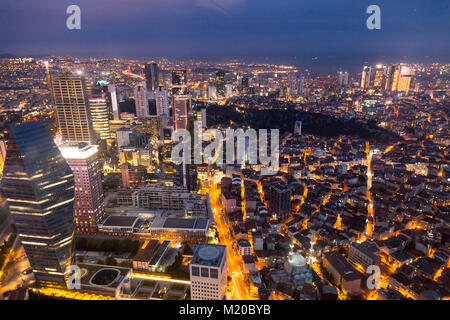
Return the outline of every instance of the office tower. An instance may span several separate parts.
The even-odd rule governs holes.
[[[226,300],[227,275],[227,259],[226,246],[222,245],[216,245],[212,244],[200,243],[195,252],[189,266],[191,286],[191,300]]]
[[[113,116],[113,120],[117,121],[120,120],[119,113],[118,102],[117,97],[117,93],[115,85],[108,85],[108,92],[109,92],[112,109]]]
[[[158,67],[156,63],[155,62],[151,62],[146,64],[144,70],[145,77],[146,81],[146,85],[148,89],[153,91],[157,89],[159,85],[158,76]]]
[[[218,71],[215,76],[215,80],[217,92],[217,96],[221,98],[225,97],[225,72],[223,71]]]
[[[5,167],[1,184],[1,189],[7,200],[22,244],[34,273],[37,284],[41,286],[60,286],[65,287],[65,277],[73,257],[74,218],[73,214],[74,202],[74,176],[69,166],[65,161],[47,129],[41,121],[33,121],[12,127],[9,137]]]
[[[402,63],[398,65],[397,64],[394,74],[393,78],[392,91],[395,91],[404,92],[406,96],[408,94],[411,82],[411,79],[414,74],[410,67]]]
[[[173,118],[174,130],[181,129],[187,129],[188,118],[188,114],[191,108],[191,94],[174,94],[172,98]]]
[[[298,91],[299,96],[303,96],[304,86],[304,82],[305,80],[303,75],[301,75],[299,80],[299,84]]]
[[[187,84],[187,74],[186,70],[173,70],[172,73],[172,85],[175,86],[182,86]]]
[[[88,99],[89,103],[89,108],[93,127],[94,131],[98,134],[101,140],[109,139],[111,136],[109,124],[109,115],[107,103],[107,100],[100,88],[93,88],[90,98]]]
[[[225,97],[228,98],[232,97],[233,95],[233,85],[229,84],[226,84],[225,87]]]
[[[270,209],[276,214],[278,219],[285,219],[290,216],[291,208],[291,190],[287,186],[282,183],[278,183],[271,186],[270,189]]]
[[[137,86],[134,89],[134,96],[136,107],[136,117],[141,120],[145,118],[149,115],[148,105],[147,92],[146,83],[144,82],[139,82]]]
[[[208,86],[208,99],[212,100],[216,100],[217,98],[217,88],[214,86]]]
[[[52,76],[52,92],[53,102],[59,127],[61,131],[63,141],[84,141],[94,143],[96,142],[95,134],[93,129],[92,122],[89,110],[87,93],[85,81],[81,76],[64,75],[62,76]]]
[[[156,107],[157,114],[158,116],[165,115],[169,115],[169,104],[168,93],[167,89],[163,86],[159,86],[155,91]]]
[[[396,66],[395,65],[391,65],[387,67],[386,74],[385,86],[384,87],[385,91],[392,91],[392,89],[394,81],[394,76],[396,68]]]
[[[371,79],[372,69],[370,66],[364,66],[363,69],[361,80],[361,89],[366,89],[369,87]]]
[[[382,64],[378,64],[375,68],[375,73],[374,82],[373,86],[376,88],[382,88],[385,80],[386,68]]]
[[[339,71],[338,74],[338,82],[340,86],[347,86],[348,84],[348,72]]]
[[[59,147],[62,155],[70,167],[73,173],[75,182],[74,205],[75,230],[80,233],[86,233],[97,232],[97,224],[103,218],[105,210],[104,205],[104,197],[102,183],[101,179],[102,175],[101,166],[98,156],[98,147],[84,142],[66,142]]]
[[[298,86],[299,78],[297,74],[293,74],[291,80],[290,87],[290,91],[291,97],[297,97],[298,93]]]

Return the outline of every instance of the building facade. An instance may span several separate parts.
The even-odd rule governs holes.
[[[92,145],[82,142],[69,142],[60,146],[61,153],[66,160],[74,174],[75,184],[75,196],[74,211],[76,231],[82,233],[92,233],[98,230],[97,224],[104,216],[105,211],[104,202],[104,197],[101,176],[102,172],[100,163],[98,157],[98,151],[97,146]]]
[[[65,277],[73,259],[74,213],[74,179],[72,171],[55,144],[50,134],[42,122],[35,122],[28,122],[11,128],[7,155],[1,185],[2,191],[7,199],[19,237],[24,248],[34,274],[38,286],[52,286],[65,287]]]

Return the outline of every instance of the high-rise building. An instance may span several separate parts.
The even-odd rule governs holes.
[[[11,127],[5,164],[1,186],[2,191],[8,201],[17,231],[36,279],[37,284],[43,286],[60,286],[65,287],[66,276],[73,257],[74,218],[73,214],[74,204],[74,179],[72,171],[62,156],[49,132],[41,121],[34,121]]]
[[[372,73],[372,67],[368,66],[364,66],[363,69],[361,80],[361,89],[366,89],[369,87],[371,79]]]
[[[102,140],[109,139],[111,136],[109,124],[109,114],[108,109],[107,100],[103,92],[99,89],[93,89],[90,98],[88,99],[89,103],[89,107],[93,128],[94,130]]]
[[[208,99],[212,100],[216,100],[217,98],[217,88],[214,86],[210,86],[212,85],[208,86],[207,91],[208,95]]]
[[[338,82],[340,86],[347,86],[348,84],[348,72],[339,71],[338,74]]]
[[[191,94],[174,94],[172,97],[172,102],[173,120],[174,128],[175,130],[180,129],[187,129],[188,121],[188,114],[191,109]]]
[[[112,108],[113,116],[113,120],[117,121],[120,120],[119,114],[118,101],[117,97],[117,93],[115,85],[108,85],[108,91],[110,95],[110,99]]]
[[[195,252],[189,266],[191,286],[191,300],[226,300],[227,275],[227,261],[226,246],[222,245],[216,245],[212,244],[200,243]]]
[[[394,73],[392,87],[392,91],[397,91],[404,92],[407,96],[409,91],[411,83],[411,79],[414,74],[410,67],[402,63],[398,65],[397,65]]]
[[[386,76],[385,87],[384,86],[385,91],[391,91],[393,86],[394,80],[394,76],[396,68],[396,66],[394,65],[389,65],[387,68],[386,72]]]
[[[383,65],[381,64],[377,64],[375,68],[375,73],[373,86],[376,88],[382,88],[385,82],[386,71],[386,67]]]
[[[187,84],[187,74],[186,70],[173,70],[172,73],[172,85],[175,86],[182,86]]]
[[[303,96],[304,94],[304,85],[305,79],[303,75],[301,75],[299,80],[299,84],[298,91],[299,96]]]
[[[146,83],[144,82],[139,82],[137,86],[134,89],[134,96],[136,108],[136,116],[138,119],[142,119],[146,118],[149,114],[147,91]]]
[[[89,233],[97,231],[97,224],[103,218],[105,210],[104,205],[104,197],[101,176],[102,172],[100,162],[98,158],[98,147],[84,142],[66,142],[59,147],[62,155],[66,160],[74,175],[75,185],[74,214],[76,231],[82,233]]]
[[[159,84],[158,77],[158,67],[156,63],[154,62],[150,62],[152,63],[147,63],[145,66],[144,72],[146,81],[146,85],[148,89],[154,91],[158,88]]]
[[[225,97],[225,72],[223,71],[217,71],[215,76],[215,80],[217,91],[217,96],[221,98]]]
[[[95,143],[96,139],[92,124],[91,116],[89,111],[87,91],[85,81],[82,77],[71,75],[64,75],[62,76],[53,76],[51,81],[52,83],[51,87],[54,106],[59,127],[61,131],[63,141],[83,141]]]
[[[225,97],[228,98],[232,97],[233,93],[233,85],[231,84],[226,84],[225,87]]]
[[[163,86],[159,86],[155,91],[156,107],[157,114],[158,116],[165,115],[169,115],[169,106],[168,93],[167,89]]]
[[[291,190],[287,186],[282,183],[278,183],[271,186],[270,189],[270,208],[277,216],[277,218],[284,219],[290,216],[291,208]]]

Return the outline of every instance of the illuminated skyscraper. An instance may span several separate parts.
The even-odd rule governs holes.
[[[61,76],[53,76],[51,83],[52,95],[59,127],[62,135],[63,141],[83,141],[95,143],[95,134],[93,129],[92,122],[88,106],[88,99],[85,81],[81,76],[67,75]]]
[[[48,131],[41,121],[29,122],[11,128],[1,188],[8,202],[20,239],[32,268],[38,285],[53,286],[65,286],[65,277],[73,258],[74,210],[74,179],[72,171],[62,156]]]
[[[111,137],[109,123],[109,114],[108,110],[107,101],[102,91],[99,88],[98,92],[93,91],[89,100],[89,106],[93,127],[94,130],[99,136],[102,140],[108,139]]]
[[[173,119],[174,127],[175,130],[180,129],[187,129],[188,121],[188,114],[191,108],[191,94],[174,94],[172,97]]]
[[[347,86],[348,84],[348,72],[339,71],[338,74],[338,82],[340,86]]]
[[[137,86],[137,87],[134,88],[134,96],[136,108],[136,117],[141,120],[147,117],[149,114],[148,102],[147,93],[146,83],[144,82],[139,82]]]
[[[379,65],[376,65],[375,73],[374,82],[373,86],[377,88],[382,88],[385,80],[386,68],[381,64],[377,64]]]
[[[386,76],[385,87],[383,88],[387,91],[391,91],[393,86],[395,70],[396,70],[396,66],[395,65],[391,65],[387,67]]]
[[[397,65],[393,76],[392,91],[396,91],[403,92],[407,95],[408,95],[410,87],[411,81],[411,79],[414,74],[410,67],[402,63],[398,65]]]
[[[156,108],[157,114],[158,116],[165,115],[169,115],[169,104],[168,93],[167,89],[163,86],[159,86],[155,91]]]
[[[145,66],[144,72],[146,81],[146,83],[148,90],[152,90],[153,91],[157,89],[159,85],[158,76],[158,67],[156,63],[154,62],[150,62],[152,63],[147,63]]]
[[[364,66],[361,79],[361,89],[366,89],[369,87],[371,79],[372,73],[372,67],[368,66]]]
[[[215,79],[217,91],[217,96],[221,98],[225,97],[225,72],[223,71],[218,71],[217,73],[216,71]]]
[[[104,205],[104,197],[101,176],[101,166],[98,157],[98,147],[84,142],[67,142],[59,147],[62,155],[66,160],[74,174],[75,186],[74,212],[75,220],[75,225],[77,232],[96,232],[98,222],[103,218],[105,210]]]
[[[111,104],[112,108],[113,116],[113,120],[117,121],[120,120],[119,113],[117,95],[117,93],[115,85],[108,85],[108,91],[110,95]]]

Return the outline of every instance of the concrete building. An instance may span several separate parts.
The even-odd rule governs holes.
[[[59,147],[62,155],[66,160],[70,167],[74,175],[75,183],[75,195],[74,204],[75,226],[77,232],[97,232],[97,223],[103,218],[105,210],[104,205],[104,197],[102,183],[101,179],[102,175],[101,166],[98,157],[98,147],[84,142],[67,142]]]
[[[63,141],[83,141],[92,143],[96,142],[90,111],[86,86],[84,78],[79,76],[65,75],[63,76],[53,76],[51,80],[51,86],[53,102],[59,127],[62,135]]]
[[[226,296],[227,280],[227,261],[226,246],[202,243],[198,245],[196,250],[189,266],[191,286],[191,300],[225,300]]]
[[[361,289],[361,276],[357,270],[340,254],[334,251],[324,253],[323,258],[323,265],[327,271],[331,274],[336,285],[340,285],[342,288],[344,290],[350,294],[355,295],[360,293]]]
[[[360,243],[355,242],[351,244],[349,248],[348,255],[349,261],[355,264],[359,264],[366,270],[368,266],[373,265],[379,265],[380,261],[379,250],[375,243],[369,240],[364,241],[366,242]]]

